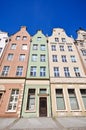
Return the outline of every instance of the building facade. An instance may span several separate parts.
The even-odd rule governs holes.
[[[10,37],[9,42],[7,46],[7,48],[4,55],[0,68],[0,117],[20,117],[21,111],[22,100],[24,87],[26,74],[27,69],[27,65],[29,56],[30,40],[30,36],[27,31],[25,26],[22,26],[20,30],[16,33]]]
[[[51,93],[52,111],[52,115],[53,117],[64,116],[86,116],[86,98],[84,101],[84,96],[86,96],[86,79],[84,70],[80,59],[75,45],[74,44],[74,39],[70,37],[68,37],[63,29],[59,28],[58,29],[53,29],[52,37],[51,35],[48,39],[49,64],[50,68],[50,81]]]
[[[51,107],[50,96],[50,92],[49,75],[49,71],[48,56],[48,52],[47,39],[44,35],[40,29],[32,38],[32,40],[30,50],[30,55],[28,64],[28,68],[26,80],[26,84],[24,94],[23,106],[22,111],[22,117],[44,117],[42,116],[50,117],[51,115]]]
[[[27,31],[26,27],[22,26],[18,32],[13,35],[9,37],[9,41],[4,50],[3,53],[1,51],[0,68],[0,117],[46,117],[77,116],[86,116],[86,31],[81,29],[77,31],[78,36],[76,40],[69,36],[65,33],[64,29],[58,28],[54,28],[51,36],[47,37],[43,34],[41,30],[38,30],[36,34],[31,37]],[[3,39],[8,37],[3,37]]]
[[[82,64],[86,75],[86,30],[80,29],[77,31],[77,34],[78,36],[75,42],[79,55],[82,62]]]
[[[0,31],[0,61],[1,63],[1,58],[4,50],[8,42],[9,38],[8,39],[8,34],[9,33],[5,32]]]

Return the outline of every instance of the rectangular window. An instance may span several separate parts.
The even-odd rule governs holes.
[[[20,54],[19,59],[19,61],[24,61],[25,59],[25,54]]]
[[[58,60],[57,59],[57,55],[52,55],[52,60],[53,62],[57,62]]]
[[[35,78],[36,74],[36,71],[37,67],[35,66],[31,66],[30,75],[30,76],[34,76]]]
[[[61,89],[56,89],[56,100],[57,110],[65,110],[65,104],[63,94],[63,90]]]
[[[78,67],[74,67],[74,70],[76,77],[80,77],[79,67],[78,69]]]
[[[32,61],[35,61],[33,62],[37,61],[37,54],[32,54]]]
[[[14,49],[12,50],[16,49],[16,44],[11,44],[11,49]]]
[[[62,42],[66,42],[66,39],[64,38],[62,38]]]
[[[27,44],[22,44],[22,50],[27,50]]]
[[[33,50],[38,50],[38,44],[33,44]]]
[[[45,62],[45,55],[40,55],[40,60],[41,62]]]
[[[62,62],[67,62],[66,55],[62,55]]]
[[[64,71],[65,77],[70,77],[69,68],[68,67],[64,67]]]
[[[60,47],[60,51],[64,51],[64,46],[62,45],[58,46]]]
[[[80,89],[80,91],[82,98],[85,109],[86,109],[86,89]]]
[[[2,96],[2,93],[0,93],[0,100]]]
[[[13,54],[9,53],[7,57],[7,60],[10,61],[13,59]]]
[[[22,76],[23,68],[23,66],[19,66],[17,67],[16,76]]]
[[[41,39],[41,37],[37,37],[37,41],[40,41]]]
[[[40,49],[41,51],[45,51],[45,45],[40,45]]]
[[[5,66],[4,65],[3,70],[1,75],[3,76],[7,76],[9,71],[10,66]]]
[[[77,100],[75,93],[75,90],[73,89],[68,89],[69,98],[70,102],[70,105],[72,110],[76,110],[79,109],[78,103]]]
[[[18,103],[19,91],[18,89],[12,89],[10,98],[8,107],[8,111],[13,111],[11,112],[16,111],[17,105]]]
[[[76,62],[76,60],[75,56],[71,55],[73,56],[70,56],[71,60],[71,62]]]
[[[1,47],[0,50],[0,54],[2,50],[2,49]]]
[[[85,49],[81,50],[81,51],[84,57],[85,55],[86,57],[86,49]]]
[[[59,67],[54,67],[54,77],[59,77],[60,76],[59,71]]]
[[[35,89],[29,89],[28,93],[27,104],[26,110],[28,110],[33,111],[35,108]]]
[[[46,67],[40,67],[40,74],[41,78],[42,76],[46,76]]]
[[[55,42],[59,42],[59,38],[55,38]]]
[[[20,40],[20,36],[18,36],[17,35],[16,40]]]
[[[27,40],[27,36],[23,36],[23,40]]]
[[[56,45],[51,45],[51,49],[52,51],[56,51]]]
[[[68,51],[73,51],[72,46],[68,46]]]
[[[45,89],[40,89],[40,94],[46,94],[47,90]]]

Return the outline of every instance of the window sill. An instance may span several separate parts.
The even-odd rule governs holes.
[[[35,113],[36,111],[37,110],[29,111],[31,110],[26,110],[25,113]]]
[[[56,110],[56,112],[67,112],[67,110]]]

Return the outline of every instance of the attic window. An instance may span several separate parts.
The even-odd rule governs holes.
[[[40,41],[41,39],[41,37],[37,37],[37,41]]]

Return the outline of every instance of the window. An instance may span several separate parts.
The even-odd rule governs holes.
[[[74,89],[68,89],[69,98],[70,102],[70,105],[72,110],[76,110],[79,109],[78,103],[77,100]]]
[[[64,46],[62,45],[60,45],[60,51],[64,51]]]
[[[66,42],[66,39],[64,38],[62,38],[62,42]]]
[[[37,54],[32,54],[32,61],[35,61],[33,62],[37,61]]]
[[[62,55],[62,62],[67,62],[66,57],[65,55]]]
[[[0,101],[2,97],[2,93],[0,93]]]
[[[19,90],[17,89],[12,89],[9,103],[8,107],[8,111],[16,111],[18,100],[19,94]]]
[[[5,66],[4,65],[3,70],[1,75],[3,76],[7,76],[9,71],[10,66]]]
[[[56,102],[57,110],[65,110],[65,104],[63,94],[63,90],[61,89],[56,89]]]
[[[64,67],[64,71],[65,77],[70,77],[69,68],[68,67]]]
[[[40,50],[45,51],[45,45],[41,45],[40,48]]]
[[[7,57],[7,60],[10,61],[13,59],[13,54],[9,53]]]
[[[19,61],[24,61],[25,59],[25,54],[20,54],[19,59]]]
[[[84,57],[85,55],[86,57],[86,50],[84,49],[85,50],[81,50],[81,51]]]
[[[84,106],[86,110],[86,89],[80,89],[80,91],[84,105]]]
[[[40,74],[41,78],[42,76],[46,76],[46,67],[40,67]]]
[[[35,89],[29,89],[28,93],[27,104],[26,110],[28,110],[33,111],[35,108]]]
[[[40,55],[40,60],[41,62],[45,62],[45,55]]]
[[[41,39],[41,37],[37,37],[37,41],[40,41]]]
[[[22,50],[27,50],[27,44],[22,44]]]
[[[55,38],[55,42],[59,42],[59,38]]]
[[[27,40],[27,36],[23,36],[23,40]]]
[[[53,62],[57,62],[58,60],[57,59],[57,55],[52,55],[52,60]]]
[[[86,35],[83,35],[83,39],[85,40],[86,39]]]
[[[16,40],[20,40],[20,36],[18,36],[17,35]]]
[[[76,77],[80,77],[79,67],[78,69],[78,67],[74,67],[74,70]]]
[[[23,66],[19,66],[17,67],[16,76],[22,76]]]
[[[52,45],[51,48],[52,51],[56,51],[56,45]]]
[[[30,75],[31,76],[36,76],[36,71],[37,67],[35,66],[31,66]]]
[[[76,60],[75,56],[71,55],[73,56],[70,56],[71,60],[71,62],[76,62]]]
[[[38,50],[38,44],[33,44],[33,50]]]
[[[54,77],[59,77],[60,76],[59,73],[59,68],[58,67],[54,67]]]
[[[2,49],[1,47],[0,50],[0,54],[2,50]]]
[[[72,46],[68,46],[68,51],[73,51]]]
[[[16,49],[16,44],[11,44],[11,49],[14,49],[12,50]]]
[[[48,90],[44,89],[40,89],[40,94],[46,94],[46,91]]]

